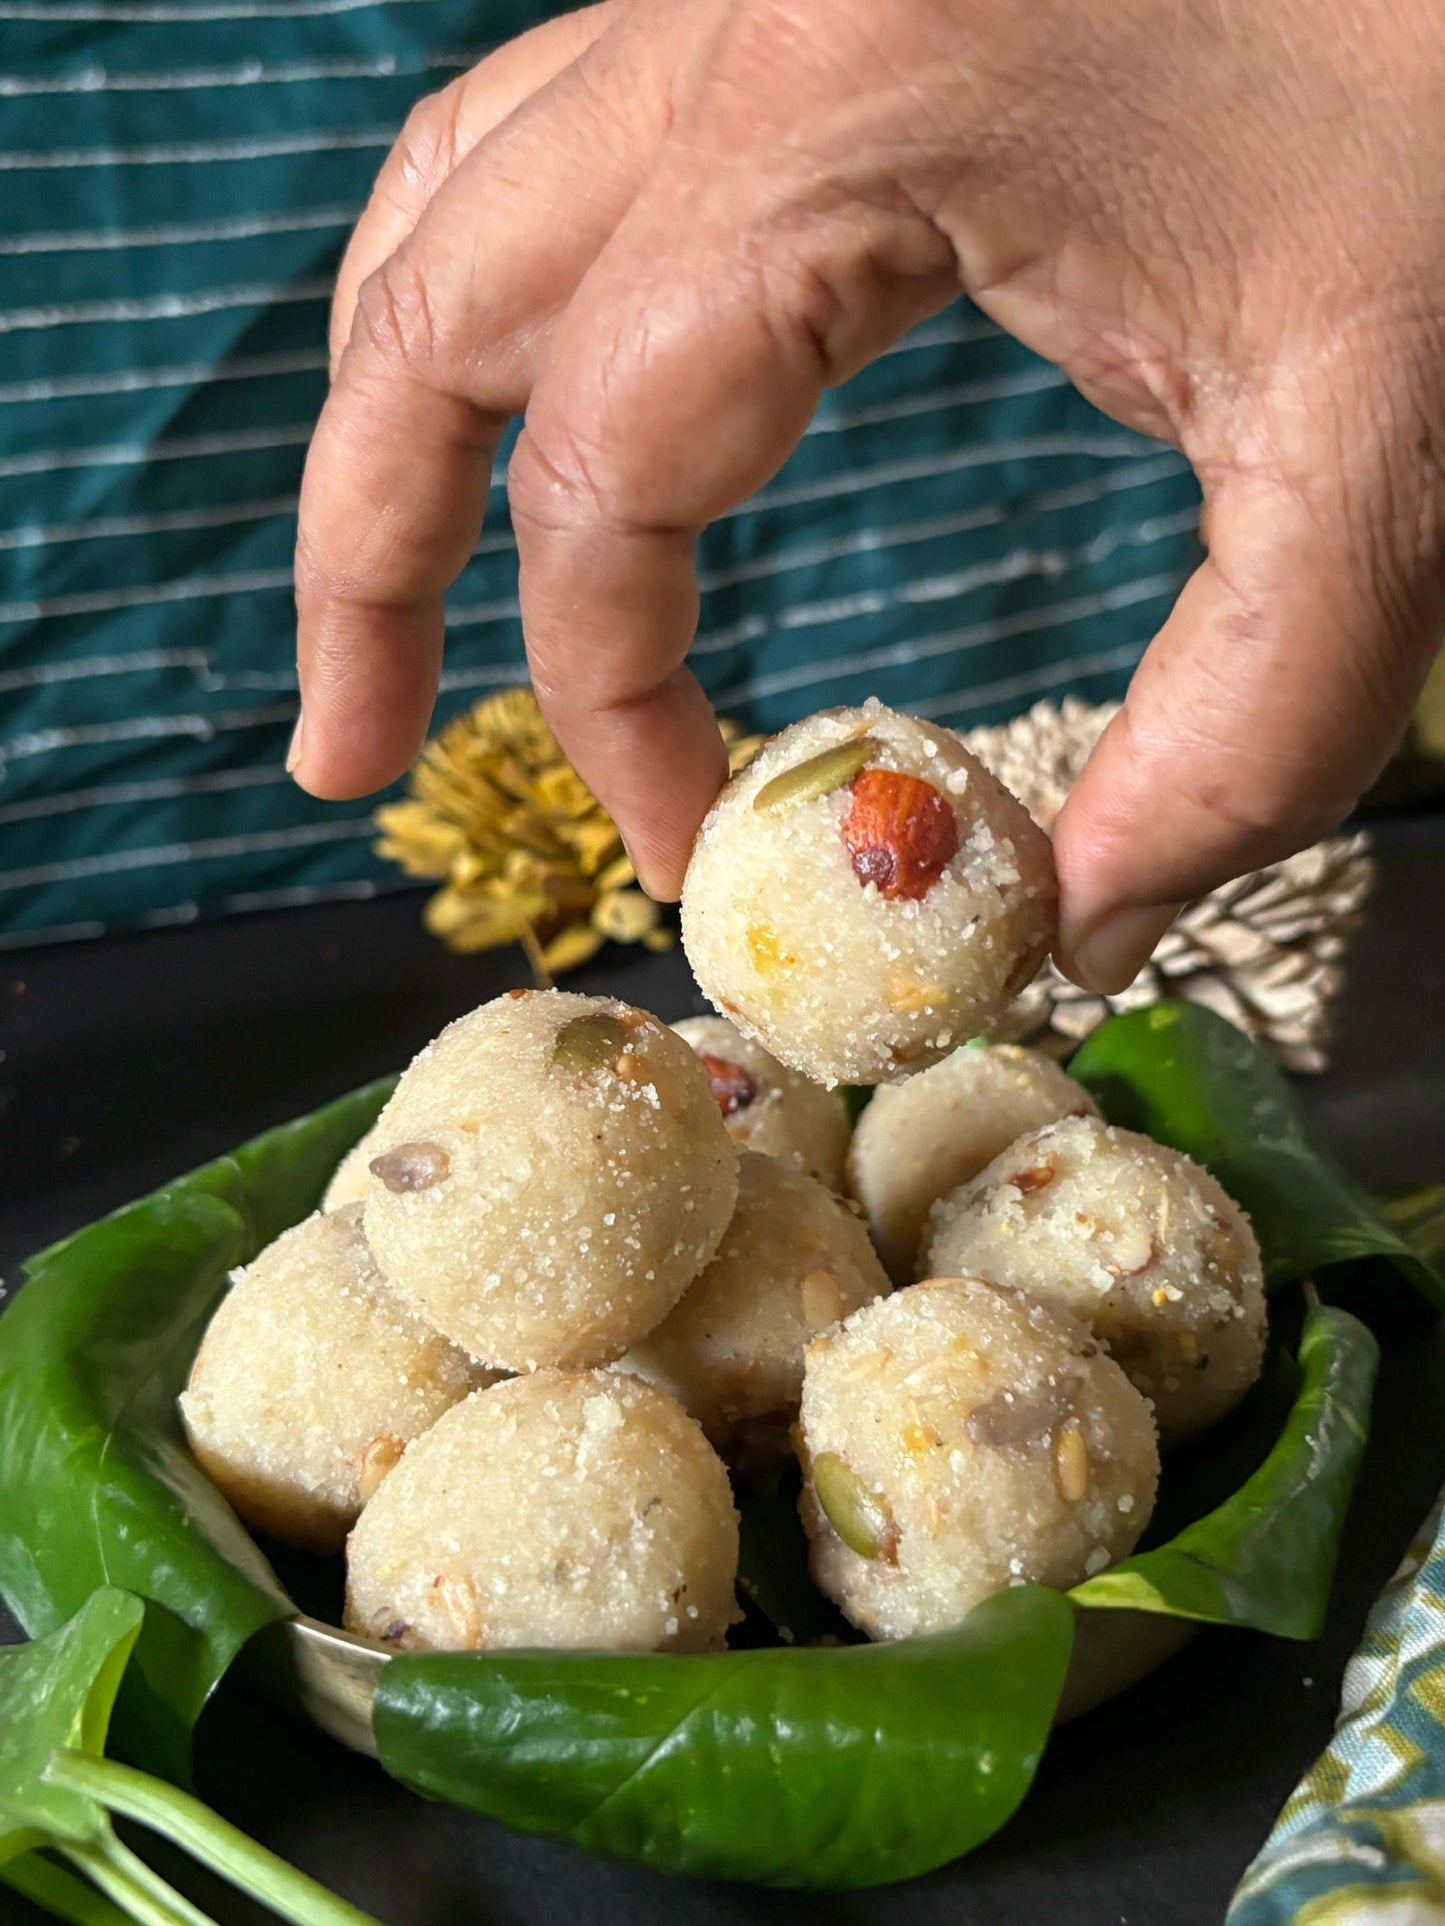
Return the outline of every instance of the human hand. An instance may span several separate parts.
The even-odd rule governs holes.
[[[533,685],[569,757],[619,823],[646,887],[675,895],[696,826],[726,773],[715,723],[684,658],[697,622],[696,532],[771,477],[796,445],[820,396],[961,290],[1123,422],[1181,446],[1205,489],[1208,553],[1149,651],[1056,828],[1063,967],[1100,990],[1127,982],[1181,901],[1329,831],[1349,811],[1396,744],[1445,621],[1445,169],[1445,6],[1390,0],[890,0],[609,0],[515,40],[414,112],[347,252],[333,314],[334,382],[307,461],[296,564],[304,725],[294,752],[297,780],[323,797],[363,794],[401,773],[424,737],[440,662],[443,594],[474,546],[502,427],[526,414],[508,476]]]

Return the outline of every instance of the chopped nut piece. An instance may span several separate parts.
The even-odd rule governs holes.
[[[1011,1174],[1007,1181],[1013,1188],[1025,1195],[1047,1187],[1053,1180],[1056,1174],[1053,1166],[1046,1163],[1040,1163]]]
[[[399,1463],[405,1449],[405,1441],[395,1434],[384,1434],[373,1439],[363,1454],[357,1480],[358,1494],[363,1504],[369,1501],[385,1476]]]
[[[718,1055],[700,1049],[697,1053],[707,1075],[709,1084],[723,1118],[729,1119],[750,1106],[756,1099],[758,1086],[754,1078],[740,1065]]]
[[[1122,1225],[1114,1231],[1112,1241],[1103,1256],[1104,1267],[1116,1277],[1124,1278],[1140,1275],[1150,1267],[1158,1253],[1154,1238],[1146,1226],[1135,1222]]]
[[[831,1272],[820,1268],[807,1273],[801,1281],[800,1298],[804,1319],[815,1333],[836,1322],[841,1313],[842,1301],[837,1281]]]
[[[959,849],[958,826],[954,808],[933,785],[899,771],[869,768],[857,775],[850,786],[850,804],[842,826],[843,839],[859,882],[873,884],[886,900],[918,901],[928,894]]]
[[[889,965],[884,977],[884,995],[889,1008],[900,1013],[920,1012],[941,1006],[946,1002],[948,993],[942,985],[925,982],[914,973],[901,965]]]
[[[1038,1450],[1061,1426],[1073,1421],[1073,1396],[1078,1384],[1078,1379],[1029,1395],[1002,1390],[972,1410],[965,1423],[965,1431],[974,1442],[991,1449]]]
[[[1059,1427],[1054,1436],[1053,1447],[1054,1474],[1061,1496],[1070,1504],[1080,1502],[1087,1490],[1090,1470],[1087,1449],[1077,1420],[1071,1420]]]
[[[572,1018],[558,1030],[553,1049],[553,1060],[563,1069],[577,1073],[593,1072],[613,1061],[629,1042],[629,1031],[617,1017],[605,1012],[593,1011]]]
[[[392,1193],[397,1194],[427,1190],[444,1182],[450,1171],[450,1160],[444,1148],[432,1142],[409,1142],[401,1145],[371,1160],[369,1167],[372,1174]]]
[[[836,745],[785,770],[762,786],[753,797],[754,810],[769,811],[818,799],[842,787],[862,770],[877,747],[870,737],[863,735]]]
[[[834,1531],[860,1557],[895,1563],[898,1540],[897,1529],[885,1500],[868,1488],[839,1455],[826,1451],[813,1460],[810,1477],[817,1500]]]
[[[482,1637],[482,1619],[476,1591],[470,1581],[460,1575],[443,1575],[435,1580],[443,1610],[454,1627],[463,1648],[475,1650],[480,1646]]]

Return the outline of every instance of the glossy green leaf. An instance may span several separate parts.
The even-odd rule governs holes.
[[[118,1590],[99,1589],[75,1618],[43,1640],[0,1648],[0,1863],[56,1841],[81,1842],[98,1840],[110,1827],[104,1807],[85,1795],[50,1784],[45,1771],[57,1752],[74,1749],[97,1757],[102,1751],[116,1693],[142,1622],[143,1609],[139,1601]]]
[[[118,1711],[128,1749],[162,1772],[184,1777],[194,1718],[243,1643],[261,1626],[290,1612],[290,1604],[263,1557],[186,1452],[174,1404],[202,1330],[233,1269],[316,1205],[333,1165],[373,1119],[387,1092],[380,1085],[275,1131],[44,1252],[0,1324],[0,1590],[26,1630],[36,1637],[63,1625],[99,1585],[119,1585],[150,1603]]]
[[[1020,1586],[987,1599],[955,1632],[888,1645],[762,1650],[690,1657],[534,1653],[399,1657],[384,1668],[374,1718],[381,1760],[405,1784],[512,1825],[661,1868],[786,1886],[857,1887],[909,1878],[956,1858],[996,1830],[1021,1801],[1041,1755],[1067,1665],[1072,1616],[1061,1594]]]
[[[1111,1019],[1096,1030],[1073,1058],[1069,1071],[1094,1092],[1110,1121],[1153,1137],[1203,1162],[1251,1216],[1272,1283],[1303,1277],[1330,1265],[1377,1257],[1388,1259],[1436,1308],[1445,1308],[1445,1274],[1382,1217],[1369,1198],[1310,1137],[1288,1083],[1266,1055],[1229,1022],[1194,1004],[1170,1001]]]
[[[1142,1610],[1306,1640],[1318,1636],[1322,1626],[1343,1523],[1366,1442],[1378,1348],[1367,1328],[1345,1311],[1323,1305],[1308,1313],[1299,1349],[1301,1385],[1288,1419],[1263,1464],[1230,1498],[1166,1543],[1127,1560],[1074,1589],[1071,1598],[1084,1607]]]

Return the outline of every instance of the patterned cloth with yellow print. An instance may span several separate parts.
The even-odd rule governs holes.
[[[1296,1789],[1267,1844],[1244,1878],[1228,1914],[1227,1926],[1433,1926],[1445,1920],[1445,1519],[1438,1504],[1369,1618],[1366,1633],[1345,1674],[1339,1723],[1333,1743]]]

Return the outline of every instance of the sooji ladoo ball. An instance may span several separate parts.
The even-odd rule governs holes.
[[[510,1369],[603,1364],[619,1356],[661,1320],[717,1248],[737,1195],[737,1157],[701,1064],[685,1043],[658,1020],[615,1001],[551,992],[513,992],[451,1025],[407,1070],[378,1122],[365,1203],[365,1230],[387,1279],[438,1328],[489,1364]]]
[[[808,1348],[800,1423],[800,1452],[806,1481],[801,1503],[815,1583],[871,1638],[893,1639],[957,1626],[982,1599],[1012,1583],[1035,1582],[1066,1589],[1130,1552],[1151,1512],[1159,1470],[1154,1424],[1146,1402],[1082,1324],[973,1278],[924,1282],[864,1308]]]
[[[702,1651],[720,1648],[733,1616],[739,1532],[726,1471],[694,1421],[665,1392],[625,1375],[544,1371],[500,1384],[456,1407],[410,1449],[367,1507],[349,1541],[346,1622],[349,1628],[408,1650],[477,1650],[524,1646],[631,1651]]]
[[[722,1017],[688,1017],[672,1026],[696,1053],[704,1067],[730,1137],[740,1147],[795,1162],[834,1191],[842,1187],[850,1125],[843,1095],[791,1070]]]
[[[876,1248],[896,1284],[912,1280],[926,1221],[934,1202],[972,1177],[1024,1132],[1071,1113],[1096,1111],[1091,1095],[1050,1058],[1018,1046],[1000,1045],[987,1048],[967,1047],[906,1083],[878,1089],[858,1120],[847,1158],[848,1189],[863,1207]]]
[[[409,1442],[475,1389],[491,1382],[492,1375],[424,1323],[386,1287],[362,1235],[359,1210],[354,1206],[331,1215],[317,1214],[287,1232],[240,1272],[210,1323],[179,1405],[196,1460],[244,1520],[286,1542],[317,1551],[337,1551],[366,1500]]]
[[[754,1468],[783,1456],[801,1392],[804,1348],[811,1337],[890,1288],[863,1226],[845,1204],[804,1172],[773,1158],[744,1150],[740,1155],[738,1205],[716,1255],[664,1321],[614,1367],[657,1382],[677,1397],[721,1452]]]
[[[880,1083],[918,1071],[981,1031],[1031,979],[1052,945],[1057,889],[1049,841],[1020,806],[949,731],[870,704],[817,715],[783,731],[725,788],[699,831],[681,897],[684,944],[699,984],[715,1006],[782,1061],[821,1082]]]
[[[929,1234],[928,1266],[940,1272],[967,1271],[1020,1289],[1087,1322],[1153,1405],[1165,1444],[1195,1435],[1231,1411],[1260,1373],[1266,1334],[1261,1259],[1246,1217],[1209,1173],[1179,1153],[1094,1118],[1068,1118],[1021,1138],[974,1179],[936,1207]]]

